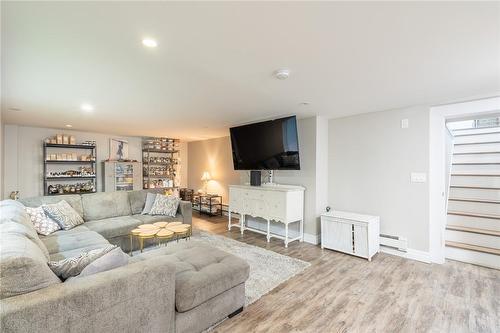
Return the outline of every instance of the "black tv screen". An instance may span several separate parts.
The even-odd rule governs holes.
[[[230,133],[233,157],[234,170],[300,170],[299,149],[296,116],[289,117],[230,128]]]

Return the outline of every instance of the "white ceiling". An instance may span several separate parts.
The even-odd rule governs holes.
[[[367,2],[327,2],[317,3],[295,2],[198,2],[2,2],[2,113],[4,122],[38,126],[57,127],[72,124],[74,129],[130,135],[166,135],[191,140],[225,135],[229,126],[286,114],[296,114],[300,117],[319,115],[331,118],[427,103],[439,103],[454,99],[500,91],[500,2],[454,2]],[[289,68],[292,76],[283,82],[272,77],[272,72],[280,68]],[[147,49],[140,44],[143,37],[154,37],[160,45],[155,49]],[[94,113],[85,113],[78,108],[84,101],[95,106]],[[299,106],[300,102],[309,102],[310,106]]]

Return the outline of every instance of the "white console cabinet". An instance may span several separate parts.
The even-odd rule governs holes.
[[[237,185],[229,185],[229,217],[228,230],[233,226],[239,227],[242,234],[246,230],[257,232],[266,235],[268,243],[271,237],[283,239],[287,248],[289,242],[296,240],[303,241],[303,220],[304,198],[304,188],[300,186],[282,185],[267,185],[259,186]],[[245,225],[245,219],[247,215],[255,217],[259,217],[267,220],[267,231],[251,228]],[[271,221],[283,223],[285,227],[285,235],[283,236],[271,232],[270,227]],[[294,238],[289,238],[289,223],[299,223],[299,236]],[[240,219],[239,224],[231,224],[231,212],[240,214]]]
[[[321,215],[321,247],[346,253],[365,258],[371,261],[372,256],[376,254],[379,250],[379,228],[380,218],[376,216],[365,215],[339,211],[332,211]]]

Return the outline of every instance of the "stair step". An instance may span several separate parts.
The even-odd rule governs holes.
[[[500,190],[500,188],[490,187],[482,187],[474,186],[456,185],[451,185],[450,188],[457,188],[472,189],[489,190]]]
[[[457,134],[453,134],[454,137],[460,137],[473,136],[482,135],[491,134],[495,134],[500,133],[500,131],[498,130],[492,130],[494,131],[481,132],[475,133]]]
[[[445,244],[447,246],[452,247],[479,252],[492,254],[496,255],[500,255],[500,249],[498,249],[487,247],[463,243],[450,241],[446,241]]]
[[[445,258],[463,262],[482,266],[496,269],[500,269],[500,263],[499,256],[495,254],[488,253],[448,246],[445,246]]]
[[[500,220],[467,216],[457,215],[448,214],[446,218],[447,225],[453,225],[457,226],[473,228],[491,230],[498,232],[500,232]]]
[[[500,141],[486,141],[484,142],[465,143],[454,143],[454,146],[472,145],[476,145],[491,144],[500,144]]]
[[[452,165],[500,165],[500,162],[453,162]]]
[[[500,204],[500,200],[493,200],[483,199],[465,198],[451,198],[451,197],[447,200],[453,201],[470,202],[481,203]]]
[[[500,236],[500,231],[491,230],[476,228],[466,227],[454,225],[447,225],[446,228],[448,230],[460,231],[465,232],[480,234],[494,236]]]
[[[486,173],[482,173],[476,172],[472,173],[467,171],[463,171],[461,172],[457,172],[451,173],[451,176],[469,176],[488,177],[500,177],[500,173],[490,173],[492,172]]]
[[[471,217],[484,218],[491,219],[500,220],[500,216],[499,215],[485,214],[473,213],[457,211],[448,211],[447,214],[450,215],[468,216]]]
[[[450,131],[453,133],[457,133],[457,135],[461,134],[465,134],[466,132],[477,133],[485,133],[494,132],[500,130],[500,126],[487,126],[485,127],[478,127],[468,128],[464,128],[454,129]]]
[[[499,154],[500,152],[500,151],[479,151],[477,152],[465,152],[453,153],[453,155],[473,155],[490,154]]]

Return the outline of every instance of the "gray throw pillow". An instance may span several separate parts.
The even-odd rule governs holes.
[[[121,248],[117,247],[100,257],[95,260],[89,264],[82,270],[80,274],[74,277],[69,278],[64,282],[70,282],[79,279],[79,278],[114,269],[123,266],[127,265],[130,257],[121,250]]]
[[[56,275],[63,279],[66,279],[70,277],[79,275],[83,270],[86,267],[91,263],[117,247],[114,245],[109,245],[109,246],[84,252],[79,255],[75,257],[68,258],[58,261],[49,261],[48,264],[49,266]]]
[[[151,207],[150,215],[164,215],[172,217],[175,217],[180,201],[180,197],[161,195],[162,194],[157,194],[155,201],[152,208]]]
[[[42,205],[43,209],[48,216],[55,221],[60,225],[62,229],[67,230],[71,229],[76,226],[84,223],[84,221],[80,215],[64,200],[54,204],[46,204]]]
[[[156,198],[157,194],[155,193],[147,193],[145,204],[144,208],[141,214],[143,215],[150,214],[151,208],[152,208]]]

